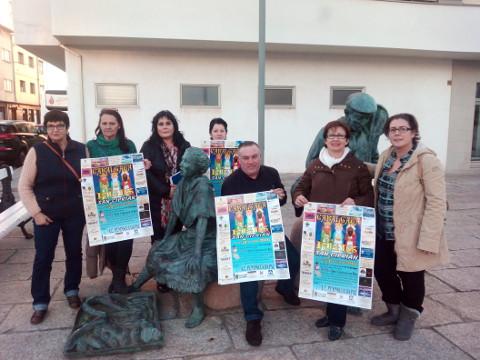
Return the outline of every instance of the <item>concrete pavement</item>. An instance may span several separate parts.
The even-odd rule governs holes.
[[[407,342],[395,341],[391,335],[392,327],[372,327],[368,320],[372,315],[385,310],[377,287],[375,293],[374,309],[359,316],[348,316],[345,334],[340,341],[328,342],[325,329],[317,329],[313,322],[325,313],[322,304],[304,299],[300,307],[287,306],[274,291],[274,283],[265,283],[263,294],[265,313],[263,324],[264,343],[258,348],[250,347],[244,339],[245,322],[239,307],[224,311],[211,311],[203,323],[192,331],[182,326],[189,311],[189,297],[169,293],[160,295],[165,341],[165,347],[161,349],[122,355],[106,356],[101,359],[333,359],[480,359],[480,251],[480,178],[476,175],[448,176],[449,209],[446,228],[451,254],[451,264],[428,272],[426,276],[427,294],[422,315],[413,338]],[[33,241],[24,239],[19,230],[15,230],[7,237],[0,240],[0,359],[63,359],[62,347],[75,319],[76,312],[69,308],[62,293],[64,268],[63,244],[59,242],[51,278],[52,300],[47,317],[42,325],[30,326],[31,306],[30,282],[34,248]],[[106,292],[111,277],[109,273],[95,279],[82,278],[81,293],[82,297]],[[149,239],[136,239],[134,243],[134,252],[130,265],[134,277],[141,268],[150,245]],[[284,208],[284,221],[288,232],[294,218],[292,206],[288,203]],[[282,178],[287,186],[294,180],[296,174],[283,174]]]

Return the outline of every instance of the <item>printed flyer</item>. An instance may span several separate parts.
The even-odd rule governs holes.
[[[142,154],[126,154],[116,156],[97,158],[87,158],[81,160],[81,171],[82,175],[81,184],[86,222],[90,247],[140,237],[148,236],[153,234],[146,176]]]
[[[218,281],[221,285],[261,280],[289,279],[289,272],[283,223],[279,201],[276,193],[270,192],[265,192],[216,197],[215,201],[217,225],[217,249]]]
[[[202,147],[204,151],[210,158],[210,166],[207,174],[214,188],[215,196],[221,196],[221,188],[224,179],[239,167],[238,156],[238,147],[242,141],[218,140],[209,140],[203,142]]]
[[[373,277],[375,242],[375,212],[373,208],[357,206],[319,203],[309,203],[304,207],[303,222],[299,296],[304,298],[368,309],[372,308],[373,288]]]

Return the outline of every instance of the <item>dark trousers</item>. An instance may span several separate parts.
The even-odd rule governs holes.
[[[396,271],[397,262],[396,255],[394,248],[396,241],[388,241],[383,238],[381,234],[377,234],[375,260],[374,271],[375,277],[382,292],[382,300],[387,303],[394,304],[403,304],[408,307],[415,309],[420,312],[424,311],[422,306],[425,296],[425,288],[424,271],[410,272]]]
[[[246,321],[262,319],[263,317],[263,312],[258,307],[258,302],[257,298],[258,294],[259,282],[257,281],[240,283],[240,289],[241,301],[244,312],[244,316]],[[288,262],[289,263],[290,279],[280,280],[276,283],[280,291],[285,292],[294,291],[294,282],[299,270],[300,264],[300,257],[298,252],[286,236],[285,238]]]
[[[326,313],[329,321],[329,324],[335,326],[344,327],[346,322],[347,308],[347,306],[343,305],[335,304],[331,303],[327,303]]]
[[[129,240],[126,240],[118,242],[107,244],[105,246],[106,252],[106,256],[109,263],[112,267],[112,269],[116,269],[121,270],[126,272],[130,258],[131,258],[133,246],[133,239]]]
[[[34,309],[39,310],[47,308],[50,301],[50,274],[60,231],[62,231],[66,260],[65,261],[66,271],[64,279],[64,293],[68,296],[79,294],[78,293],[82,272],[82,237],[85,221],[83,216],[81,215],[58,220],[46,226],[39,226],[34,224],[35,257],[33,267],[31,287]]]

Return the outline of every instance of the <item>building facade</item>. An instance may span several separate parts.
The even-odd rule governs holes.
[[[467,171],[480,165],[479,107],[480,67],[480,29],[478,25],[480,9],[474,1],[446,0],[421,2],[366,0],[305,0],[298,2],[283,0],[266,1],[266,31],[267,52],[266,69],[265,162],[284,172],[302,172],[307,151],[318,130],[327,122],[342,116],[345,96],[354,91],[364,91],[370,94],[391,113],[410,112],[418,117],[423,141],[438,153],[449,172]],[[208,123],[212,117],[224,117],[229,124],[229,138],[257,140],[257,96],[258,76],[257,49],[259,16],[257,0],[230,1],[214,0],[175,0],[135,2],[106,0],[101,2],[90,0],[79,3],[72,0],[15,0],[14,13],[17,42],[29,51],[66,70],[68,78],[69,112],[72,124],[71,133],[76,139],[85,140],[93,137],[100,109],[104,107],[118,108],[124,119],[127,134],[139,147],[150,134],[152,116],[162,109],[169,109],[177,115],[186,138],[195,146],[208,137]],[[387,146],[387,140],[381,138],[380,151]]]

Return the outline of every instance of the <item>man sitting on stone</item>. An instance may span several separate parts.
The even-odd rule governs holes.
[[[287,195],[277,170],[271,167],[261,165],[261,151],[259,145],[252,141],[246,141],[241,144],[238,149],[240,168],[236,170],[224,180],[221,193],[223,196],[268,191],[272,191],[276,193],[280,201],[280,205],[284,205],[287,199]],[[247,322],[246,333],[246,339],[249,344],[253,346],[260,346],[262,341],[261,326],[261,320],[263,317],[263,313],[258,307],[258,302],[257,298],[259,289],[259,282],[256,281],[240,283],[240,292],[242,305],[244,312],[244,316]],[[300,300],[294,290],[294,281],[299,269],[299,255],[286,236],[286,242],[287,254],[290,272],[290,279],[278,281],[275,290],[282,295],[286,303],[293,305],[300,305]]]

